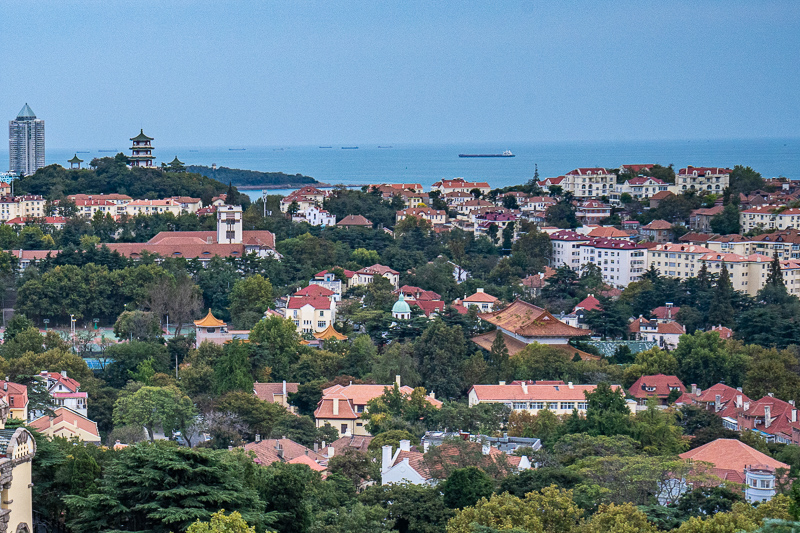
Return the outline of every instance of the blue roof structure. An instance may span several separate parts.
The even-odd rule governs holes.
[[[27,102],[22,109],[21,109],[16,118],[18,120],[29,120],[36,119],[36,115],[28,105]]]

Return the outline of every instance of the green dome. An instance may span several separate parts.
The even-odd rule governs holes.
[[[393,305],[392,310],[392,314],[410,314],[411,310],[409,305],[404,301],[404,297],[401,293],[397,302]]]

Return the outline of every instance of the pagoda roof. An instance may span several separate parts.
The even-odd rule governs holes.
[[[78,157],[76,153],[73,158],[67,161],[70,163],[80,163],[85,161],[79,158]]]
[[[17,120],[24,119],[35,119],[36,117],[35,113],[32,110],[26,103],[23,107],[18,114],[16,118]]]
[[[175,158],[168,164],[173,165],[184,165],[183,161],[182,163],[175,155]]]
[[[200,327],[225,327],[226,323],[214,317],[210,309],[209,308],[208,314],[202,319],[194,322],[195,326]]]
[[[338,340],[346,340],[348,337],[345,335],[340,333],[335,330],[332,324],[329,324],[327,328],[321,332],[317,333],[313,335],[317,340],[327,340],[332,338]]]
[[[135,137],[130,139],[130,140],[135,141],[151,141],[155,138],[153,138],[147,136],[143,133],[143,129],[140,129],[140,134]]]

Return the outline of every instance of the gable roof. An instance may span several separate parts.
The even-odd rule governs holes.
[[[51,428],[56,432],[66,431],[76,436],[81,437],[81,431],[97,438],[90,441],[94,442],[100,442],[100,436],[96,422],[66,407],[59,407],[54,410],[54,416],[44,415],[32,421],[29,425],[38,431],[43,432]]]
[[[659,306],[651,311],[651,314],[656,318],[662,320],[668,320],[666,319],[675,320],[676,314],[680,311],[680,307],[676,307],[674,306],[670,307],[666,306]]]
[[[255,396],[262,401],[276,402],[275,395],[283,395],[283,382],[273,383],[263,383],[255,382],[253,386]],[[287,395],[290,393],[296,393],[298,390],[299,383],[292,383],[286,382],[286,389]]]
[[[685,391],[685,387],[680,380],[676,376],[672,375],[656,374],[658,375],[642,376],[630,387],[629,392],[633,397],[640,399],[647,398],[651,396],[655,396],[659,398],[667,398],[672,391],[676,386],[680,392]],[[656,389],[652,391],[647,390],[649,388]]]
[[[278,461],[289,462],[301,456],[307,456],[314,461],[324,461],[325,457],[314,451],[288,438],[282,438],[278,439],[263,439],[258,442],[248,443],[244,445],[244,450],[255,454],[255,462],[266,466]]]
[[[342,226],[372,226],[372,222],[368,220],[368,219],[361,215],[347,215],[341,220],[336,224]]]
[[[302,288],[295,292],[293,296],[296,297],[302,296],[305,297],[330,297],[335,295],[334,291],[317,284],[311,284],[306,287]]]
[[[464,302],[485,303],[483,302],[492,303],[498,301],[498,298],[479,289],[479,291],[463,299]]]
[[[774,469],[781,468],[789,469],[789,465],[776,460],[769,456],[749,446],[737,439],[717,439],[694,449],[678,455],[683,459],[691,459],[695,461],[704,461],[713,464],[716,469],[743,473],[747,466],[764,465]]]
[[[488,313],[484,313],[477,315],[482,319],[502,329],[524,337],[562,337],[587,336],[591,334],[588,330],[583,330],[568,325],[555,318],[549,311],[520,300],[516,300],[508,306],[500,310]]]
[[[654,220],[642,227],[642,229],[649,230],[668,230],[672,228],[672,224],[665,220],[659,220]]]

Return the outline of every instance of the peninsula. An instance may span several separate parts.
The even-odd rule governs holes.
[[[187,171],[208,177],[224,183],[231,183],[238,188],[242,189],[259,188],[275,188],[298,187],[305,185],[322,185],[318,181],[311,177],[300,174],[291,175],[280,172],[264,172],[223,167],[214,168],[200,165],[188,165]]]

